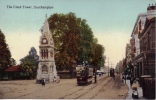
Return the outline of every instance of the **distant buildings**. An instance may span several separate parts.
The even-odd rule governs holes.
[[[119,61],[116,66],[115,69],[115,71],[119,73],[122,72],[123,69],[123,65],[122,61]]]
[[[126,55],[125,53],[126,59],[126,64],[128,64],[131,60],[131,44],[127,44],[126,47]]]

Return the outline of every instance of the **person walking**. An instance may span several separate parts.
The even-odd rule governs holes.
[[[115,77],[116,86],[119,87],[120,86],[121,78],[119,73],[117,73]]]
[[[43,78],[42,81],[42,87],[45,87],[45,78]]]
[[[113,74],[113,78],[115,81],[115,74]]]
[[[58,75],[56,81],[58,84],[60,81],[60,77]]]
[[[126,82],[126,75],[125,73],[124,80],[125,78],[125,84]]]
[[[124,83],[124,74],[122,74],[122,83]]]
[[[139,85],[138,81],[134,80],[133,84],[132,85],[132,98],[134,99],[138,99],[138,94],[139,96],[138,91]]]
[[[133,78],[134,80],[133,75],[130,79],[130,83],[131,87],[133,83]]]
[[[54,75],[53,82],[56,82],[56,77]]]

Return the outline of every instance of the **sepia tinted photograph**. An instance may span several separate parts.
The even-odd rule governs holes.
[[[0,99],[102,99],[106,100],[111,99],[127,100],[138,99],[142,100],[155,99],[156,96],[155,91],[155,79],[156,72],[155,68],[156,58],[155,60],[156,44],[156,1],[154,0],[0,0]]]

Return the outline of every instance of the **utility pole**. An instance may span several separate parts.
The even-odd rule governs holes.
[[[109,75],[109,56],[108,58],[108,77]]]
[[[111,61],[111,67],[112,69],[112,65],[113,65]]]
[[[96,58],[96,51],[94,51],[94,75],[95,73],[94,78],[94,83],[97,83],[96,71],[97,63],[96,65],[97,62],[95,56]]]
[[[112,63],[112,68],[115,68],[113,66],[115,65],[113,64]]]

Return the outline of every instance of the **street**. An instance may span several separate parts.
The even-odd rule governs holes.
[[[104,76],[98,76],[96,85],[93,83],[87,86],[79,86],[75,83],[77,82],[76,79],[61,79],[60,83],[47,83],[45,87],[42,87],[41,84],[37,84],[36,85],[35,80],[27,80],[9,81],[0,81],[0,98],[3,99],[125,99],[128,91],[128,88],[126,84],[118,83],[111,77],[107,77],[109,76],[105,74]]]

